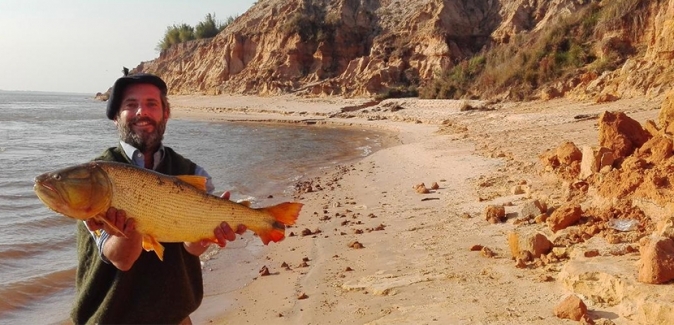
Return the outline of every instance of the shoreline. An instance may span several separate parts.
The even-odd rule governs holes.
[[[484,221],[483,212],[488,204],[503,204],[510,215],[532,199],[542,200],[551,205],[561,200],[560,183],[541,174],[538,155],[568,140],[583,145],[596,145],[597,138],[593,120],[574,118],[583,114],[591,116],[607,110],[625,112],[641,122],[656,117],[662,98],[625,100],[600,104],[563,99],[543,102],[493,104],[461,101],[405,99],[392,99],[373,104],[363,100],[298,98],[290,97],[224,96],[174,96],[170,97],[174,117],[213,120],[325,124],[388,130],[396,133],[400,142],[351,164],[333,169],[310,180],[313,185],[320,184],[321,190],[299,194],[297,200],[305,204],[296,226],[289,228],[285,241],[258,249],[260,254],[241,261],[227,259],[238,240],[219,252],[204,264],[204,290],[212,290],[192,317],[194,324],[376,324],[403,323],[570,324],[552,314],[556,304],[573,292],[559,275],[568,263],[554,263],[542,268],[516,268],[508,247],[507,234],[518,226],[512,220],[494,225]],[[604,305],[584,299],[594,320],[607,315],[616,324],[630,324],[630,305]],[[427,194],[417,194],[413,187],[422,182],[428,187],[436,181],[440,188]],[[634,255],[617,256],[606,263],[634,263]],[[510,189],[517,184],[526,184],[531,190],[525,194],[513,194]],[[487,247],[491,253],[471,250],[476,245]],[[256,274],[263,266],[270,271],[267,277]],[[247,233],[240,244],[247,248],[251,238]],[[247,284],[232,288],[231,282]],[[479,109],[461,110],[467,105]]]

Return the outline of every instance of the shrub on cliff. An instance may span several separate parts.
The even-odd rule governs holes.
[[[239,16],[229,16],[225,22],[221,23],[217,22],[214,14],[209,13],[205,16],[204,20],[200,22],[194,27],[184,23],[180,25],[176,25],[168,26],[163,39],[157,45],[156,50],[161,51],[165,50],[176,44],[196,39],[212,38],[234,21]]]

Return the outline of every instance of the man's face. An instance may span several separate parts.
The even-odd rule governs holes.
[[[132,145],[144,153],[148,151],[154,152],[160,146],[166,126],[168,118],[168,112],[164,111],[162,103],[160,90],[156,86],[149,84],[133,84],[126,87],[123,94],[120,108],[115,123],[117,126],[121,140]]]

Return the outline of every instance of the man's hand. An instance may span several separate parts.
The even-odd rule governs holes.
[[[135,223],[132,218],[127,218],[126,214],[124,210],[118,210],[111,206],[105,213],[89,219],[85,220],[86,225],[90,231],[105,230],[108,234],[116,236],[127,237],[127,232],[135,231]]]
[[[103,230],[111,235],[104,243],[102,253],[114,266],[123,271],[130,269],[142,252],[142,236],[136,231],[135,222],[132,218],[128,218],[123,210],[117,210],[111,206],[106,213],[96,218],[91,218],[85,221],[91,231]]]

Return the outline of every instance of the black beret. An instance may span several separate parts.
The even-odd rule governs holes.
[[[167,85],[161,78],[155,75],[144,73],[137,74],[129,75],[117,79],[112,88],[110,96],[108,100],[106,114],[110,120],[114,120],[120,107],[124,91],[128,85],[135,84],[152,84],[159,88],[160,91],[163,96],[167,96]]]

